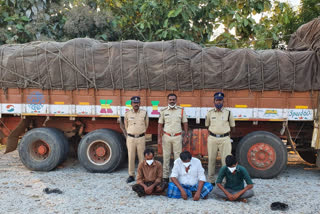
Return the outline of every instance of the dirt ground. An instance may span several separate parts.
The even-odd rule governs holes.
[[[79,164],[78,160],[70,158],[61,166],[51,172],[34,172],[27,169],[20,161],[17,151],[3,155],[3,146],[0,156],[0,198],[1,204],[0,213],[140,213],[254,213],[320,213],[319,197],[320,193],[320,173],[318,169],[302,161],[298,155],[289,154],[288,168],[276,178],[266,180],[262,179],[253,179],[255,196],[246,204],[238,202],[226,202],[217,198],[211,193],[208,199],[195,202],[190,198],[186,201],[178,199],[169,199],[164,196],[151,196],[140,198],[131,190],[131,186],[125,182],[127,177],[127,167],[125,163],[115,172],[107,174],[89,173]],[[270,210],[270,203],[278,201],[289,204],[289,210],[284,212]],[[45,188],[62,190],[62,194],[55,193],[49,194],[44,193]]]

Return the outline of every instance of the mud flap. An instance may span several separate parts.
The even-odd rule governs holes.
[[[6,136],[0,129],[0,138],[1,140],[5,138]]]
[[[15,150],[16,150],[18,144],[19,136],[22,136],[20,135],[24,134],[25,130],[28,126],[31,120],[28,118],[24,119],[21,119],[18,125],[17,126],[11,133],[8,137],[7,141],[6,150],[4,154],[11,152]]]
[[[320,168],[320,150],[317,150],[317,155],[316,162],[316,166]]]

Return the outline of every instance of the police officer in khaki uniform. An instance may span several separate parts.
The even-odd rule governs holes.
[[[205,124],[208,129],[209,133],[207,142],[208,154],[208,181],[215,185],[215,181],[214,177],[215,173],[216,161],[218,150],[220,151],[221,157],[222,166],[226,165],[225,164],[225,159],[227,155],[231,155],[232,146],[231,143],[230,132],[234,130],[235,125],[235,121],[231,112],[223,107],[224,93],[220,92],[214,93],[214,103],[215,107],[213,109],[209,110],[206,116]]]
[[[126,141],[127,145],[128,153],[128,170],[129,176],[127,180],[127,184],[135,180],[134,175],[135,177],[135,168],[136,150],[138,155],[139,163],[144,160],[145,140],[145,132],[148,127],[149,123],[149,119],[146,111],[141,109],[140,108],[140,96],[133,96],[131,99],[131,104],[133,108],[125,113],[124,122],[127,135]]]
[[[169,183],[169,172],[170,168],[169,167],[172,147],[175,161],[179,156],[182,150],[182,130],[181,123],[183,126],[185,133],[183,141],[184,145],[187,142],[188,124],[187,118],[183,108],[176,106],[177,98],[176,94],[168,94],[168,107],[163,108],[160,112],[159,122],[158,129],[158,144],[162,145],[163,155],[163,182]]]

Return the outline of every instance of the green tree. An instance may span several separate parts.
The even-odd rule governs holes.
[[[265,35],[274,25],[270,22],[275,22],[274,18],[265,23],[261,24],[256,22],[253,15],[266,13],[277,12],[272,6],[270,0],[239,0],[235,1],[225,0],[211,0],[209,1],[195,0],[108,0],[106,2],[115,15],[118,25],[121,30],[121,39],[136,39],[144,41],[166,40],[177,39],[187,39],[198,43],[215,45],[230,48],[237,48],[254,46],[261,48],[271,47],[273,43],[271,40],[271,45],[265,45],[262,47],[261,44],[254,45],[251,41],[260,38],[268,38],[272,35]],[[211,42],[213,33],[219,26],[223,26],[223,33]],[[286,4],[282,4],[278,7],[284,7],[283,11],[291,10]]]
[[[271,4],[267,1],[240,1],[234,2],[226,6],[224,10],[221,11],[221,19],[220,19],[224,26],[224,32],[212,41],[208,43],[221,47],[234,48],[242,48],[246,47],[258,49],[263,49],[278,48],[283,49],[290,39],[290,35],[296,31],[301,25],[317,17],[320,13],[320,6],[317,0],[302,0],[302,3],[296,12],[289,4],[281,2],[275,1]],[[260,12],[261,16],[259,20],[253,19],[253,15],[259,14]],[[235,30],[235,34],[231,32]]]
[[[302,0],[298,11],[294,11],[288,4],[269,0],[143,0],[0,0],[0,44],[9,43],[22,43],[37,40],[50,40],[63,41],[78,37],[88,37],[108,41],[131,39],[146,41],[153,41],[177,39],[187,39],[202,44],[231,48],[253,48],[258,49],[283,48],[289,39],[289,35],[295,31],[299,26],[317,17],[320,13],[320,6],[317,0]],[[214,32],[222,28],[222,33],[213,39]]]
[[[44,0],[0,0],[0,44],[7,43],[23,43],[39,39],[42,37],[46,37],[48,39],[57,40],[63,36],[62,28],[64,23],[64,20],[60,12],[60,1]]]
[[[281,3],[276,1],[264,0],[239,0],[235,1],[227,0],[209,0],[205,1],[199,0],[107,0],[102,2],[111,9],[116,18],[117,25],[121,31],[121,39],[136,39],[144,41],[152,41],[176,39],[186,39],[204,44],[230,48],[243,48],[247,47],[259,49],[278,48],[283,48],[290,38],[290,34],[294,32],[300,25],[315,18],[320,12],[315,9],[317,0],[302,0],[302,6],[299,11],[295,11],[286,3]],[[217,37],[212,39],[213,32],[220,26],[224,31]],[[305,17],[301,14],[307,12],[309,17]],[[260,15],[260,20],[257,20],[257,15]]]
[[[210,22],[215,19],[217,13],[213,9],[217,4],[218,6],[220,0],[205,1],[199,0],[118,0],[107,0],[107,3],[113,12],[116,18],[118,26],[122,30],[121,35],[121,39],[138,39],[143,41],[166,40],[182,38],[201,43],[207,42],[212,34],[215,25]]]
[[[231,4],[226,0],[212,0],[208,1],[198,0],[107,0],[108,5],[114,13],[117,19],[118,26],[122,29],[122,38],[125,39],[131,38],[145,41],[179,39],[178,38],[186,39],[200,43],[207,43],[210,39],[213,33],[213,30],[219,26],[216,23],[222,22],[228,26],[230,24],[230,19],[234,16],[237,5],[236,0]],[[238,27],[238,31],[245,33],[245,28]],[[250,7],[243,7],[244,13],[250,13],[246,10]],[[250,23],[245,22],[246,26]]]
[[[261,17],[259,25],[255,26],[254,30],[256,34],[256,41],[252,42],[254,48],[259,49],[284,48],[284,45],[288,43],[291,34],[294,33],[299,26],[299,19],[296,12],[286,3],[275,2],[272,8],[271,12],[272,16],[268,17],[268,16]]]
[[[264,16],[260,21],[260,25],[256,26],[256,36],[257,40],[254,44],[254,48],[259,49],[280,48],[284,48],[287,43],[289,42],[290,36],[293,33],[302,25],[316,18],[320,15],[320,5],[318,0],[301,0],[301,4],[297,11],[294,11],[289,5],[285,3],[275,2],[272,11],[272,16],[270,17]]]
[[[308,22],[320,16],[320,1],[318,0],[301,0],[301,8],[299,12],[299,19],[300,23],[298,24],[303,24]]]
[[[63,41],[79,37],[89,37],[104,40],[118,40],[118,31],[115,26],[110,10],[104,7],[99,8],[98,1],[72,0],[0,0],[0,44],[11,43],[23,43],[38,40],[48,40]]]
[[[91,3],[92,7],[85,5],[81,3],[74,4],[74,6],[66,11],[65,14],[66,21],[64,26],[65,36],[68,38],[86,37],[98,39],[106,41],[112,41],[117,40],[119,35],[119,31],[117,30],[110,11],[104,8],[98,10],[98,5]]]

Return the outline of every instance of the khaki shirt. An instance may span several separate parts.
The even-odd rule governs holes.
[[[144,110],[139,109],[137,113],[135,113],[133,109],[131,109],[125,113],[124,121],[125,125],[125,128],[128,134],[132,134],[135,135],[145,133],[147,128],[148,128],[149,123],[149,119],[146,111]]]
[[[158,123],[160,124],[164,124],[164,132],[166,132],[170,134],[174,134],[182,132],[181,122],[182,123],[187,123],[188,121],[185,112],[181,107],[177,107],[173,108],[166,107],[160,111],[160,115]],[[182,112],[183,110],[183,114]]]
[[[161,182],[162,178],[162,165],[159,161],[155,160],[153,162],[151,165],[148,165],[145,160],[138,165],[137,174],[137,184],[139,184],[147,182]]]
[[[235,122],[232,112],[224,108],[221,109],[221,111],[219,111],[215,108],[212,109],[207,112],[207,113],[205,121],[205,126],[210,128],[208,128],[208,130],[213,133],[216,134],[224,134],[230,132],[230,127],[235,127]]]

